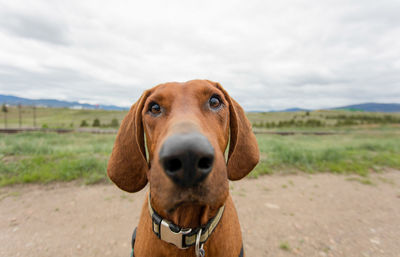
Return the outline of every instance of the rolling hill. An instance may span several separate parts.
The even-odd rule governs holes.
[[[400,104],[393,104],[375,103],[363,103],[365,104],[360,104],[344,106],[340,107],[332,108],[330,109],[337,110],[352,110],[357,111],[376,112],[400,112]]]
[[[62,108],[85,109],[92,109],[115,110],[128,110],[130,107],[123,107],[111,105],[96,105],[80,103],[75,101],[65,101],[53,99],[31,99],[18,97],[10,95],[0,95],[0,104],[18,105],[19,104],[26,106],[39,106],[43,107]]]
[[[389,104],[385,103],[364,103],[360,104],[350,105],[345,106],[329,108],[323,108],[318,110],[342,110],[355,111],[376,112],[400,112],[400,104],[396,104],[392,103]],[[297,112],[312,111],[312,109],[296,108],[290,108],[288,109],[273,111],[274,112]]]

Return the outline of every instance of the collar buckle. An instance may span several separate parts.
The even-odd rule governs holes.
[[[190,234],[189,233],[193,230],[190,228],[183,228],[178,231],[179,232],[174,232],[171,228],[171,223],[164,219],[161,221],[160,228],[160,239],[161,239],[166,242],[173,244],[179,248],[184,249],[189,248],[183,246],[184,235]]]

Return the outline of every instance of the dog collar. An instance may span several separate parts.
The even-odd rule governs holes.
[[[150,200],[150,194],[148,200],[148,206],[150,214],[152,218],[152,229],[158,238],[164,241],[172,244],[181,249],[185,249],[191,246],[196,245],[196,255],[198,250],[203,251],[202,246],[207,240],[210,236],[218,224],[223,214],[225,206],[220,207],[216,215],[208,221],[208,223],[203,226],[195,228],[182,228],[163,218],[158,214],[154,210],[151,205]],[[199,245],[202,245],[200,250]]]

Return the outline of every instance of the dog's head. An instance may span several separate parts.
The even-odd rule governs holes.
[[[149,180],[152,205],[159,214],[165,217],[171,217],[178,209],[195,208],[199,211],[207,208],[208,212],[215,212],[225,201],[229,191],[228,180],[239,180],[248,174],[259,161],[259,153],[257,143],[250,124],[242,108],[227,93],[218,83],[205,80],[195,80],[182,83],[170,83],[162,84],[144,92],[140,99],[133,105],[121,124],[108,165],[108,175],[115,184],[122,189],[129,192],[135,192],[141,190]],[[224,154],[229,142],[229,152],[227,162]]]

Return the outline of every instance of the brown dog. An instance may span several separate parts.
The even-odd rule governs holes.
[[[238,180],[246,176],[259,161],[258,146],[250,124],[239,104],[230,97],[220,84],[206,80],[194,80],[183,83],[170,83],[162,84],[144,92],[140,99],[133,105],[121,124],[108,165],[108,175],[119,188],[129,192],[138,192],[149,182],[150,186],[149,194],[144,203],[138,227],[134,253],[135,257],[188,256],[203,256],[203,248],[207,257],[219,256],[228,257],[238,257],[243,252],[241,231],[236,211],[229,192],[228,180]],[[229,141],[229,153],[227,163],[224,154]]]

